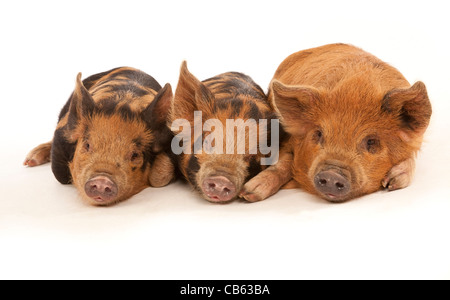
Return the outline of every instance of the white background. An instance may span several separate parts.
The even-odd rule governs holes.
[[[450,279],[450,203],[449,82],[450,58],[448,4],[444,1],[203,1],[3,1],[0,5],[0,100],[0,279],[24,278],[149,279],[337,279],[343,278],[418,279]],[[410,188],[390,193],[382,191],[344,204],[334,205],[298,190],[285,190],[261,203],[249,204],[239,201],[226,205],[213,205],[198,197],[181,181],[161,189],[147,189],[131,199],[113,207],[103,208],[91,207],[81,201],[74,187],[60,185],[54,178],[48,164],[37,168],[26,168],[21,165],[28,151],[35,146],[51,139],[59,112],[73,89],[77,72],[83,72],[84,77],[119,66],[134,66],[154,76],[162,85],[169,81],[175,89],[182,60],[187,59],[190,70],[202,80],[226,71],[243,71],[266,89],[276,68],[288,54],[304,49],[334,42],[350,43],[361,47],[398,68],[411,83],[419,79],[426,83],[433,106],[433,115],[424,146],[418,157],[416,176]]]

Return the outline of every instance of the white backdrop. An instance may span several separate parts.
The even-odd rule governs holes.
[[[76,1],[43,1],[3,1],[0,5],[0,139],[0,278],[60,278],[227,279],[440,278],[450,279],[450,194],[449,187],[450,145],[448,138],[450,105],[449,80],[450,58],[448,4],[444,1],[290,1]],[[410,82],[421,80],[426,83],[433,106],[433,115],[424,146],[418,157],[416,177],[408,189],[389,193],[382,191],[344,204],[334,205],[298,190],[283,191],[261,203],[249,204],[239,201],[226,205],[215,205],[202,200],[186,185],[180,182],[161,189],[147,189],[131,199],[113,207],[101,208],[88,206],[80,200],[74,187],[61,185],[54,179],[49,165],[27,169],[21,164],[29,149],[51,139],[59,112],[73,89],[77,72],[83,72],[84,77],[119,66],[132,66],[151,74],[163,85],[169,81],[175,89],[182,60],[187,59],[190,70],[201,80],[227,71],[245,72],[266,89],[276,68],[288,54],[304,49],[334,42],[350,43],[363,48],[398,68]]]

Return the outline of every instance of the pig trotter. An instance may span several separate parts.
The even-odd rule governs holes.
[[[165,186],[170,183],[174,176],[174,166],[170,158],[164,153],[160,153],[156,158],[152,166],[151,165],[151,170],[149,178],[149,182],[152,187],[161,187]]]
[[[24,165],[29,167],[33,167],[37,166],[50,162],[50,158],[51,148],[52,142],[48,142],[40,145],[31,150],[27,156],[23,164]]]
[[[274,194],[284,185],[289,182],[292,178],[291,168],[292,164],[292,154],[284,154],[280,159],[277,164],[271,166],[265,170],[261,172],[245,184],[239,196],[250,202],[255,202],[263,200]]]
[[[410,158],[394,166],[388,173],[381,183],[383,187],[391,191],[404,188],[408,186],[412,180],[415,167],[415,163],[414,159]]]
[[[240,193],[239,196],[250,202],[255,202],[263,200],[276,193],[281,186],[278,182],[279,181],[275,172],[273,172],[266,170],[256,176],[244,185],[243,189]]]

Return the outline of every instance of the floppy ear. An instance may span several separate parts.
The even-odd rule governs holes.
[[[81,119],[87,117],[91,115],[95,108],[95,103],[92,97],[81,81],[81,73],[78,73],[76,80],[76,84],[75,89],[70,99],[70,103],[68,113],[67,131],[66,132],[68,138],[70,142],[75,142],[76,138],[73,133],[77,127]]]
[[[180,76],[172,103],[170,120],[173,121],[177,119],[185,119],[193,121],[194,117],[194,111],[201,111],[205,114],[212,112],[212,102],[214,97],[204,84],[197,79],[194,75],[189,72],[186,61],[183,61],[180,72]]]
[[[171,104],[173,96],[171,85],[167,83],[157,94],[154,99],[142,113],[142,117],[152,130],[154,137],[154,141],[152,145],[152,151],[159,152],[166,148],[173,136],[167,124]]]
[[[387,112],[394,115],[397,120],[400,127],[399,137],[406,142],[409,142],[410,140],[423,135],[429,123],[431,117],[432,109],[427,93],[426,87],[424,83],[419,81],[409,88],[403,89],[395,89],[387,93],[384,98],[382,104],[382,109]]]
[[[271,97],[268,98],[271,104],[279,113],[281,122],[287,132],[292,135],[297,136],[305,134],[313,124],[308,120],[311,120],[311,106],[320,99],[318,91],[314,87],[300,86],[289,86],[284,84],[277,80],[273,80],[270,85],[270,91]]]

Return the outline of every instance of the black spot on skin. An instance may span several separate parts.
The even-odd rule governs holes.
[[[248,112],[247,110],[246,118],[257,120],[261,119],[262,115],[257,105],[254,103],[250,101],[247,101],[246,104],[249,108]]]
[[[116,163],[116,167],[119,168],[121,167],[120,163]]]
[[[239,99],[233,99],[231,100],[230,101],[230,105],[232,109],[232,113],[231,117],[234,118],[235,118],[240,115],[241,112],[243,107],[243,101]]]
[[[98,112],[104,115],[109,116],[115,113],[116,109],[118,103],[112,99],[103,99],[99,101],[98,100],[97,107],[99,108]]]
[[[231,100],[217,100],[214,104],[216,111],[225,111],[229,109],[230,105],[230,101],[233,101]]]
[[[148,165],[152,165],[154,162],[156,158],[156,154],[152,151],[151,150],[149,146],[144,152],[143,150],[143,159],[144,161],[140,169],[141,169],[142,172],[144,172]]]
[[[259,160],[254,156],[250,159],[250,161],[247,169],[249,174],[247,177],[245,181],[247,182],[249,180],[254,177],[262,171],[262,168]]]
[[[132,170],[133,172],[136,171],[137,167],[132,167]]]
[[[109,116],[118,114],[124,121],[128,121],[137,119],[140,117],[138,113],[132,110],[128,103],[123,104],[119,106],[117,101],[115,101],[112,99],[103,99],[98,102],[98,108],[95,112],[99,115]]]
[[[55,132],[52,144],[51,153],[51,165],[52,171],[55,177],[60,183],[65,184],[71,184],[72,178],[68,164],[72,161],[74,156],[75,150],[77,143],[68,143],[64,137],[64,133],[65,127],[58,129]]]
[[[138,117],[137,113],[132,110],[128,104],[125,104],[117,108],[117,112],[121,117],[122,119],[126,121],[129,120],[137,119]]]
[[[196,177],[196,175],[200,168],[197,157],[195,155],[191,155],[191,156],[188,163],[187,170],[188,180],[193,186],[197,186]]]

